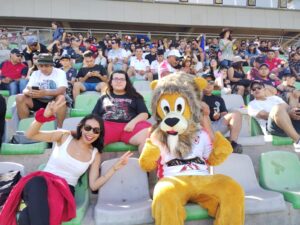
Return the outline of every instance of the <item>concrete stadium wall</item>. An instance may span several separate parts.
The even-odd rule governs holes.
[[[0,0],[0,19],[19,18],[32,18],[79,21],[105,21],[123,23],[131,23],[161,25],[170,25],[189,26],[193,27],[202,26],[213,27],[217,26],[222,27],[238,27],[288,30],[295,31],[300,30],[300,11],[295,10],[255,8],[203,5],[181,4],[163,3],[141,2],[115,1],[103,0],[12,0],[8,1],[4,0]]]

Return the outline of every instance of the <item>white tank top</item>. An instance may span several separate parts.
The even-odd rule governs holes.
[[[67,148],[69,144],[73,138],[71,134],[70,134],[63,144],[59,146],[55,141],[54,146],[55,144],[54,149],[46,166],[43,171],[46,171],[61,177],[65,179],[69,185],[71,185],[75,187],[77,183],[80,176],[85,173],[89,166],[94,160],[97,150],[95,147],[93,150],[91,160],[87,162],[83,162],[78,160],[74,158],[67,152]]]

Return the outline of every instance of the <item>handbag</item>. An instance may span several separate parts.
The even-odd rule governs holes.
[[[13,188],[21,178],[21,176],[20,171],[11,171],[6,173],[0,174],[0,208],[3,206],[10,193]]]

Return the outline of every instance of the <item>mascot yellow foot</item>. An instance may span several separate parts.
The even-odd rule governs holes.
[[[181,73],[168,75],[162,79],[151,84],[153,90],[152,109],[153,115],[157,122],[153,129],[150,139],[147,140],[139,160],[141,168],[147,171],[157,169],[159,180],[155,187],[153,199],[152,212],[156,225],[183,225],[186,217],[184,206],[188,202],[195,202],[206,208],[211,216],[215,217],[215,225],[244,225],[244,193],[239,184],[229,177],[222,175],[209,175],[209,166],[221,164],[232,152],[231,144],[218,132],[215,135],[214,142],[211,143],[209,136],[200,126],[201,114],[200,110],[201,96],[201,90],[206,86],[205,81],[201,78]]]

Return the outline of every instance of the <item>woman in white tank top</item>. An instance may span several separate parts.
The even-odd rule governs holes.
[[[46,175],[49,174],[64,179],[67,187],[74,196],[74,189],[80,176],[84,174],[90,166],[89,175],[89,185],[92,190],[97,190],[118,170],[128,163],[128,158],[133,154],[127,151],[110,170],[105,175],[100,176],[99,171],[101,160],[101,154],[103,146],[104,129],[103,120],[99,117],[95,115],[89,115],[82,119],[78,126],[75,134],[71,134],[71,132],[66,130],[40,131],[42,124],[55,118],[53,116],[59,108],[65,104],[64,99],[49,103],[44,111],[37,113],[36,118],[27,131],[26,136],[31,139],[47,142],[53,142],[55,147],[49,160],[44,170]],[[48,204],[50,188],[47,177],[48,176],[33,176],[25,185],[22,194],[24,200],[27,206],[20,214],[18,224],[35,225],[51,225],[51,221],[52,213],[56,211],[51,207],[51,202]]]

